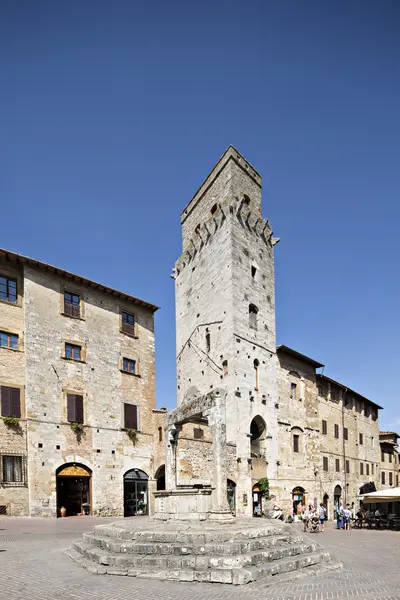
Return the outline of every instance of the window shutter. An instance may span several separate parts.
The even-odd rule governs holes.
[[[80,317],[80,305],[72,304],[71,306],[72,310],[71,315],[75,317]]]
[[[138,406],[129,404],[124,404],[124,421],[125,429],[131,429],[138,430]]]
[[[1,386],[1,415],[5,417],[7,417],[11,416],[11,388],[5,386]]]
[[[64,299],[64,311],[66,315],[72,316],[72,304],[71,304]]]
[[[20,394],[20,389],[18,388],[9,388],[10,390],[10,408],[11,416],[17,418],[21,418]]]
[[[75,411],[76,421],[79,423],[83,423],[84,421],[83,400],[83,396],[79,395],[75,395]]]
[[[70,422],[76,422],[76,418],[75,399],[75,395],[71,394],[67,394],[67,420]]]

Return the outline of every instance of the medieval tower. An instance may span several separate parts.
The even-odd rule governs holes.
[[[272,489],[275,485],[278,454],[277,423],[277,395],[274,278],[274,246],[278,239],[273,237],[269,222],[261,217],[261,176],[231,145],[219,161],[181,214],[183,252],[175,267],[178,405],[193,397],[223,386],[227,391],[227,441],[236,445],[237,477],[236,483],[237,513],[251,515],[252,483],[268,475]]]

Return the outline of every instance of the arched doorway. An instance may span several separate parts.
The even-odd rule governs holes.
[[[148,476],[144,471],[137,469],[132,469],[124,474],[124,517],[135,516],[148,515]]]
[[[252,491],[253,518],[254,517],[261,517],[263,508],[262,505],[262,494],[258,483],[253,486]]]
[[[340,485],[336,485],[334,489],[334,507],[336,511],[339,508],[341,503],[342,489]]]
[[[264,420],[261,416],[257,415],[251,422],[250,426],[251,446],[251,457],[256,458],[265,458],[266,446],[266,425]]]
[[[329,519],[329,495],[325,493],[323,497],[323,504],[326,510],[326,519]]]
[[[164,490],[165,490],[165,465],[161,465],[157,470],[155,474],[155,478],[157,482],[156,487],[157,491]]]
[[[227,498],[229,507],[232,513],[232,514],[236,514],[236,483],[229,479],[227,481]]]
[[[297,487],[292,490],[293,513],[293,516],[300,515],[301,515],[302,509],[305,506],[306,502],[305,490],[301,487]]]
[[[90,514],[91,510],[91,481],[92,471],[87,467],[81,464],[75,463],[67,463],[58,468],[56,472],[57,515],[60,516],[60,510],[63,506],[66,510],[66,516],[73,516],[82,514]]]

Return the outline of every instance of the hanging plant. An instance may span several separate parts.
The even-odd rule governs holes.
[[[134,446],[136,444],[137,440],[138,433],[137,430],[133,429],[126,429],[127,436],[128,436]]]
[[[15,417],[3,417],[3,420],[5,424],[8,428],[16,430],[20,430],[20,419]]]
[[[269,499],[269,481],[267,477],[266,477],[259,479],[258,486],[263,497],[267,500]]]
[[[84,434],[84,427],[83,423],[77,422],[71,422],[70,425],[73,432],[75,433],[78,443],[80,443],[81,439]]]

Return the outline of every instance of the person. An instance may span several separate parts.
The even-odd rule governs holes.
[[[304,532],[306,532],[308,528],[309,514],[309,509],[308,511],[306,507],[303,507],[302,513],[303,527]]]
[[[346,507],[343,512],[344,514],[344,529],[348,531],[350,530],[350,522],[351,516],[350,505],[348,504],[347,503]]]
[[[326,509],[323,504],[324,503],[320,503],[319,513],[320,531],[323,532],[324,530],[324,525],[326,518]]]
[[[382,515],[379,510],[378,507],[375,512],[375,517],[381,517]]]
[[[343,525],[344,511],[343,506],[341,503],[340,505],[337,509],[337,516],[336,514],[337,520],[337,529],[343,529],[344,526]]]
[[[276,504],[273,506],[272,517],[273,519],[284,520],[284,516],[282,511],[280,507]]]

